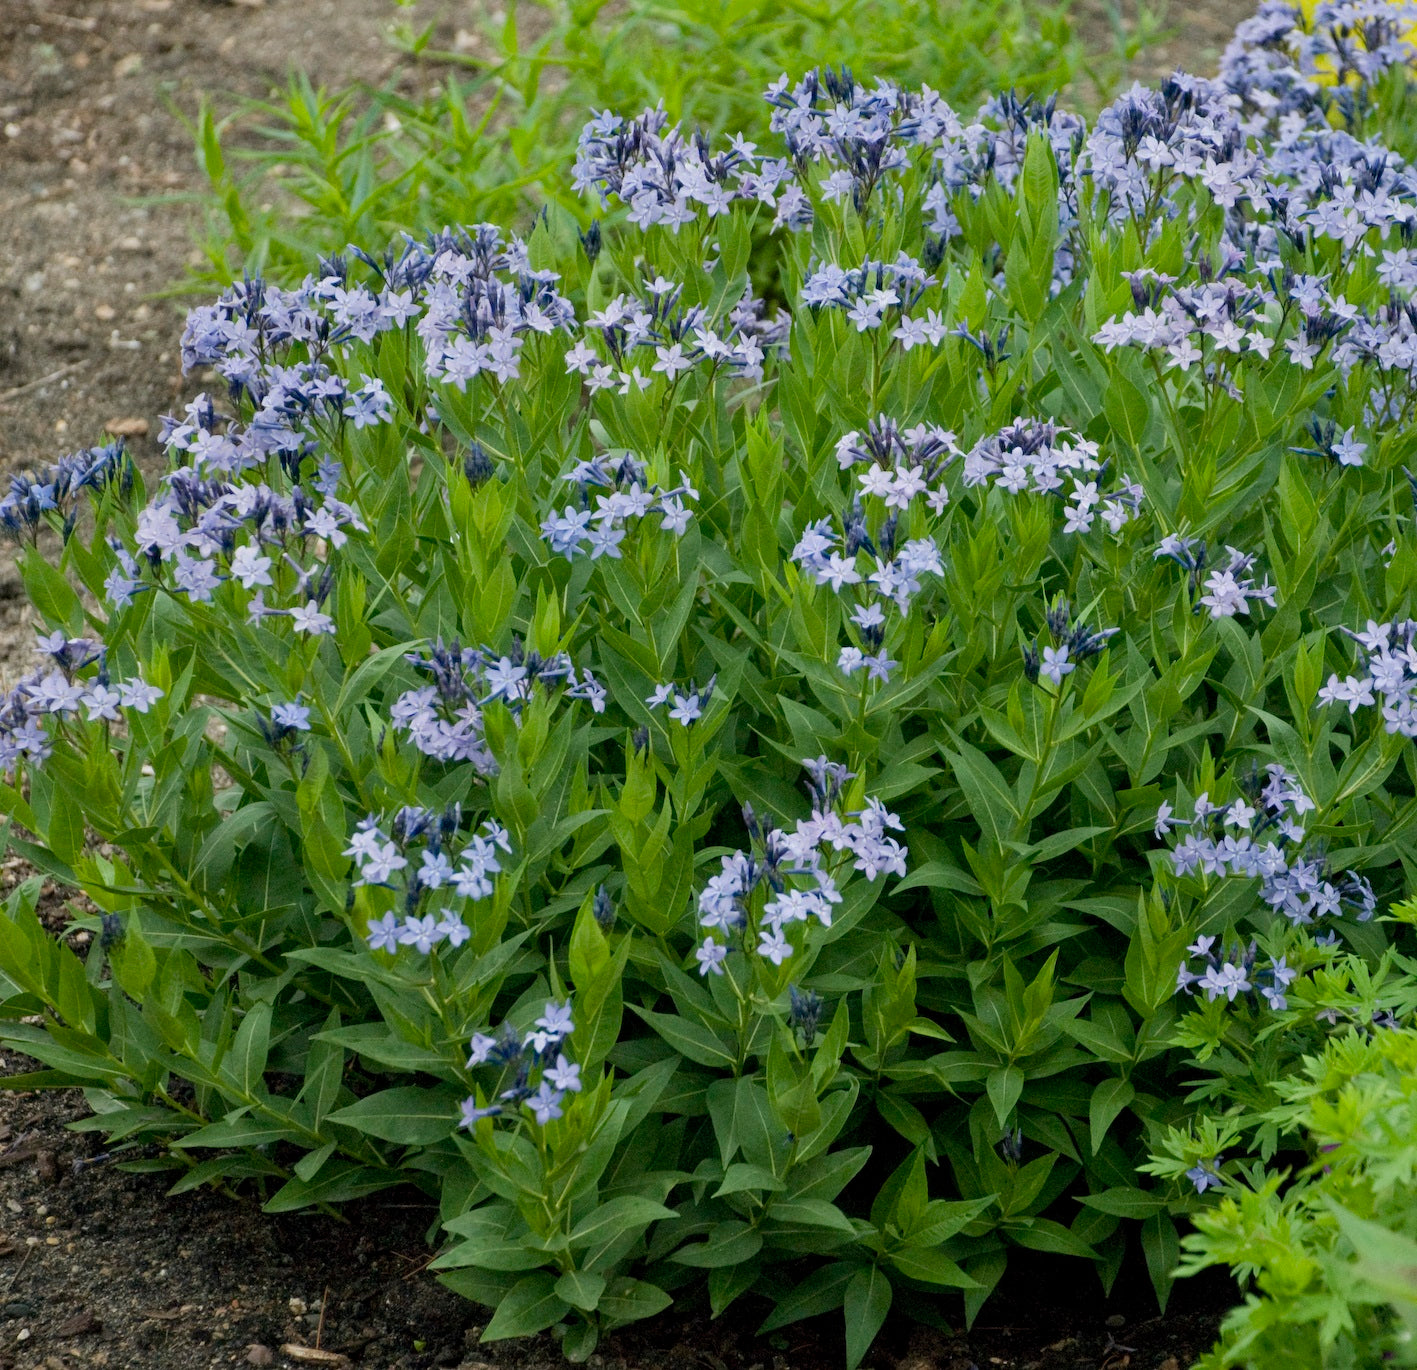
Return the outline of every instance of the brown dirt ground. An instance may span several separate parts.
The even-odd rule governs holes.
[[[98,440],[111,420],[156,420],[189,393],[176,358],[184,302],[162,297],[189,264],[198,212],[187,197],[203,185],[187,133],[171,111],[194,112],[201,93],[265,96],[297,59],[317,84],[397,83],[410,94],[440,75],[405,63],[383,40],[390,0],[0,0],[0,477]],[[430,1212],[419,1194],[384,1196],[349,1209],[347,1222],[263,1215],[256,1206],[204,1192],[166,1201],[162,1176],[124,1174],[98,1161],[99,1138],[65,1129],[89,1111],[77,1090],[44,1095],[0,1093],[0,1370],[64,1370],[85,1365],[166,1370],[237,1364],[296,1364],[269,1349],[302,1342],[345,1353],[357,1366],[527,1370],[561,1363],[550,1337],[480,1347],[478,1311],[424,1274]],[[904,1325],[873,1354],[889,1370],[971,1370],[988,1365],[1034,1370],[1176,1370],[1208,1345],[1230,1292],[1221,1283],[1182,1288],[1163,1320],[1134,1281],[1108,1302],[1092,1286],[1060,1287],[1055,1268],[1017,1276],[968,1339]],[[786,1370],[840,1364],[843,1354],[835,1321],[801,1325],[764,1342],[741,1330],[757,1321],[735,1316],[713,1325],[696,1305],[610,1339],[591,1364],[628,1370]],[[1203,0],[1174,15],[1175,36],[1138,62],[1142,78],[1181,65],[1208,71],[1245,5]],[[29,665],[28,612],[8,548],[0,551],[0,682]],[[445,42],[476,0],[419,0],[417,19],[438,18]],[[1083,31],[1107,41],[1106,0],[1083,0]],[[48,891],[42,908],[57,932],[65,922],[63,892]],[[160,461],[152,436],[130,440],[146,468]],[[29,1068],[21,1057],[0,1055],[0,1075]],[[0,868],[0,894],[25,872]]]

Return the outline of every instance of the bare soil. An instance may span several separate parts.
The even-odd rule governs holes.
[[[404,61],[384,40],[391,0],[0,0],[0,478],[121,430],[147,470],[159,467],[158,419],[193,391],[179,372],[177,342],[187,302],[166,294],[191,263],[202,179],[178,112],[192,118],[202,96],[268,95],[296,61],[318,85],[397,83],[412,95],[442,73]],[[419,1192],[387,1194],[348,1209],[345,1220],[263,1214],[254,1202],[206,1192],[167,1199],[162,1175],[124,1173],[103,1159],[101,1139],[66,1128],[89,1113],[78,1090],[44,1094],[0,1092],[0,1370],[94,1366],[171,1370],[238,1364],[296,1366],[281,1345],[316,1346],[362,1368],[460,1366],[465,1370],[530,1370],[562,1364],[552,1337],[480,1346],[481,1310],[443,1289],[425,1270],[433,1211]],[[1178,1370],[1209,1345],[1233,1292],[1224,1281],[1181,1287],[1163,1319],[1146,1289],[1140,1254],[1112,1300],[1103,1300],[1090,1274],[1049,1265],[1017,1272],[968,1338],[901,1322],[872,1355],[882,1370],[1124,1370]],[[804,1324],[764,1341],[750,1335],[762,1312],[749,1301],[715,1324],[696,1303],[608,1339],[591,1364],[628,1370],[789,1370],[840,1364],[844,1355],[836,1319]],[[1181,66],[1208,71],[1246,5],[1202,0],[1173,15],[1175,38],[1147,53],[1136,74],[1144,78]],[[29,613],[8,549],[0,549],[0,686],[30,665]],[[418,0],[417,19],[437,19],[445,46],[478,0]],[[1082,31],[1108,42],[1108,0],[1082,0]],[[64,891],[49,889],[41,908],[60,935],[67,919]],[[0,868],[0,893],[27,873],[10,860]],[[33,1063],[0,1055],[0,1075],[18,1074]]]

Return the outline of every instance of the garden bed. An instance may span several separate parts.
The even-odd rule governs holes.
[[[565,1364],[551,1336],[479,1345],[485,1314],[423,1271],[431,1255],[422,1238],[437,1210],[416,1191],[394,1191],[348,1206],[343,1224],[310,1214],[267,1216],[254,1204],[207,1191],[166,1198],[164,1177],[122,1173],[94,1158],[103,1155],[100,1139],[65,1129],[89,1113],[79,1090],[0,1096],[0,1370],[100,1366],[116,1370],[182,1370],[231,1365],[299,1366],[279,1353],[283,1343],[317,1344],[371,1370],[414,1370],[451,1366],[472,1370],[556,1370]],[[1178,1284],[1166,1315],[1159,1316],[1137,1251],[1133,1269],[1104,1301],[1089,1270],[1058,1263],[1019,1266],[968,1336],[902,1324],[893,1339],[890,1325],[868,1363],[884,1370],[1127,1370],[1181,1370],[1210,1345],[1235,1289],[1227,1278],[1202,1279]],[[715,1322],[696,1303],[608,1337],[590,1363],[602,1370],[820,1370],[841,1363],[839,1318],[826,1316],[759,1339],[748,1332],[768,1309],[741,1308]],[[9,1054],[5,1074],[34,1066]]]
[[[151,201],[199,188],[188,138],[154,99],[154,79],[185,109],[197,85],[263,94],[293,51],[321,53],[323,79],[386,81],[396,69],[379,36],[384,0],[340,0],[341,41],[314,42],[320,11],[279,1],[230,5],[154,0],[55,7],[21,0],[0,34],[0,242],[7,259],[0,341],[0,475],[95,440],[105,425],[127,432],[140,463],[158,465],[157,417],[202,387],[181,377],[175,345],[184,305],[155,297],[181,275],[191,249],[187,207]],[[0,1367],[107,1365],[180,1369],[221,1364],[283,1364],[282,1344],[316,1345],[365,1366],[558,1366],[561,1355],[549,1336],[478,1346],[484,1315],[423,1272],[431,1253],[423,1239],[437,1212],[415,1192],[391,1191],[349,1206],[345,1225],[307,1214],[269,1217],[254,1204],[207,1191],[164,1200],[164,1176],[122,1174],[102,1162],[99,1138],[64,1129],[88,1112],[78,1092],[0,1095]],[[1139,1253],[1109,1301],[1099,1298],[1090,1271],[1019,1263],[968,1339],[925,1328],[888,1330],[868,1363],[892,1367],[1165,1368],[1185,1365],[1210,1344],[1235,1291],[1225,1280],[1183,1282],[1166,1317],[1157,1317]],[[840,1325],[835,1318],[800,1324],[762,1340],[738,1332],[760,1320],[738,1313],[713,1323],[696,1304],[606,1338],[591,1363],[604,1366],[785,1370],[840,1362]],[[1206,70],[1236,15],[1208,3],[1187,10],[1182,37],[1148,60],[1148,74],[1182,60]],[[6,553],[0,564],[0,671],[10,678],[29,663],[28,611]],[[6,1057],[6,1074],[29,1068],[19,1056]],[[46,907],[57,920],[63,901],[55,895]]]

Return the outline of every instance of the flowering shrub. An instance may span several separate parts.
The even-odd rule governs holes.
[[[1,1038],[44,1064],[10,1085],[84,1084],[99,1128],[119,1146],[159,1145],[176,1187],[254,1181],[273,1211],[332,1204],[408,1181],[440,1200],[443,1280],[494,1309],[488,1339],[559,1327],[567,1354],[701,1286],[717,1315],[750,1290],[771,1300],[766,1329],[842,1306],[854,1366],[888,1314],[958,1289],[972,1319],[1019,1247],[1091,1260],[1107,1285],[1137,1238],[1164,1298],[1184,1215],[1221,1176],[1218,1146],[1148,1186],[1137,1167],[1202,1106],[1177,1087],[1196,1064],[1308,1004],[1336,943],[1361,966],[1391,950],[1376,909],[1402,891],[1413,824],[1413,528],[1412,172],[1363,122],[1404,51],[1371,12],[1362,86],[1331,86],[1289,65],[1272,4],[1257,48],[1240,44],[1221,83],[1183,76],[1124,96],[1091,129],[1052,105],[1003,96],[967,123],[938,96],[821,70],[769,90],[774,149],[688,137],[660,112],[597,115],[584,129],[574,175],[608,222],[545,214],[525,241],[486,223],[332,257],[292,290],[249,278],[188,319],[183,361],[227,383],[163,425],[171,467],[151,495],[116,449],[15,480],[2,508],[44,628],[42,666],[8,691],[0,715],[11,845],[99,906],[86,957],[42,931],[27,884],[0,922]]]

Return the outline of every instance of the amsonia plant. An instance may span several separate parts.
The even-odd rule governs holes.
[[[175,1186],[249,1183],[276,1212],[415,1183],[441,1203],[440,1277],[494,1309],[488,1339],[557,1328],[574,1359],[606,1332],[701,1289],[715,1312],[766,1296],[765,1329],[841,1307],[853,1367],[894,1307],[978,1313],[1018,1247],[1092,1262],[1105,1286],[1138,1242],[1163,1299],[1201,1181],[1138,1171],[1152,1148],[1207,1109],[1184,1090],[1202,1043],[1291,1010],[1334,957],[1379,962],[1395,927],[1370,916],[1409,886],[1417,805],[1412,449],[1417,367],[1413,171],[1377,134],[1408,76],[1396,19],[1376,4],[1338,52],[1343,16],[1268,5],[1215,82],[1184,76],[1122,96],[1091,128],[1051,103],[1000,96],[967,121],[937,96],[821,69],[769,89],[773,146],[697,138],[654,110],[587,123],[573,173],[590,210],[545,214],[524,240],[486,223],[331,256],[293,290],[248,278],[188,319],[183,361],[225,384],[164,424],[170,468],[151,492],[116,446],[16,479],[0,507],[44,627],[39,664],[0,704],[9,844],[100,907],[85,955],[40,928],[31,881],[0,921],[0,1039],[43,1063],[10,1085],[83,1084],[99,1129],[118,1147],[158,1144]],[[1318,79],[1326,55],[1354,78]]]

